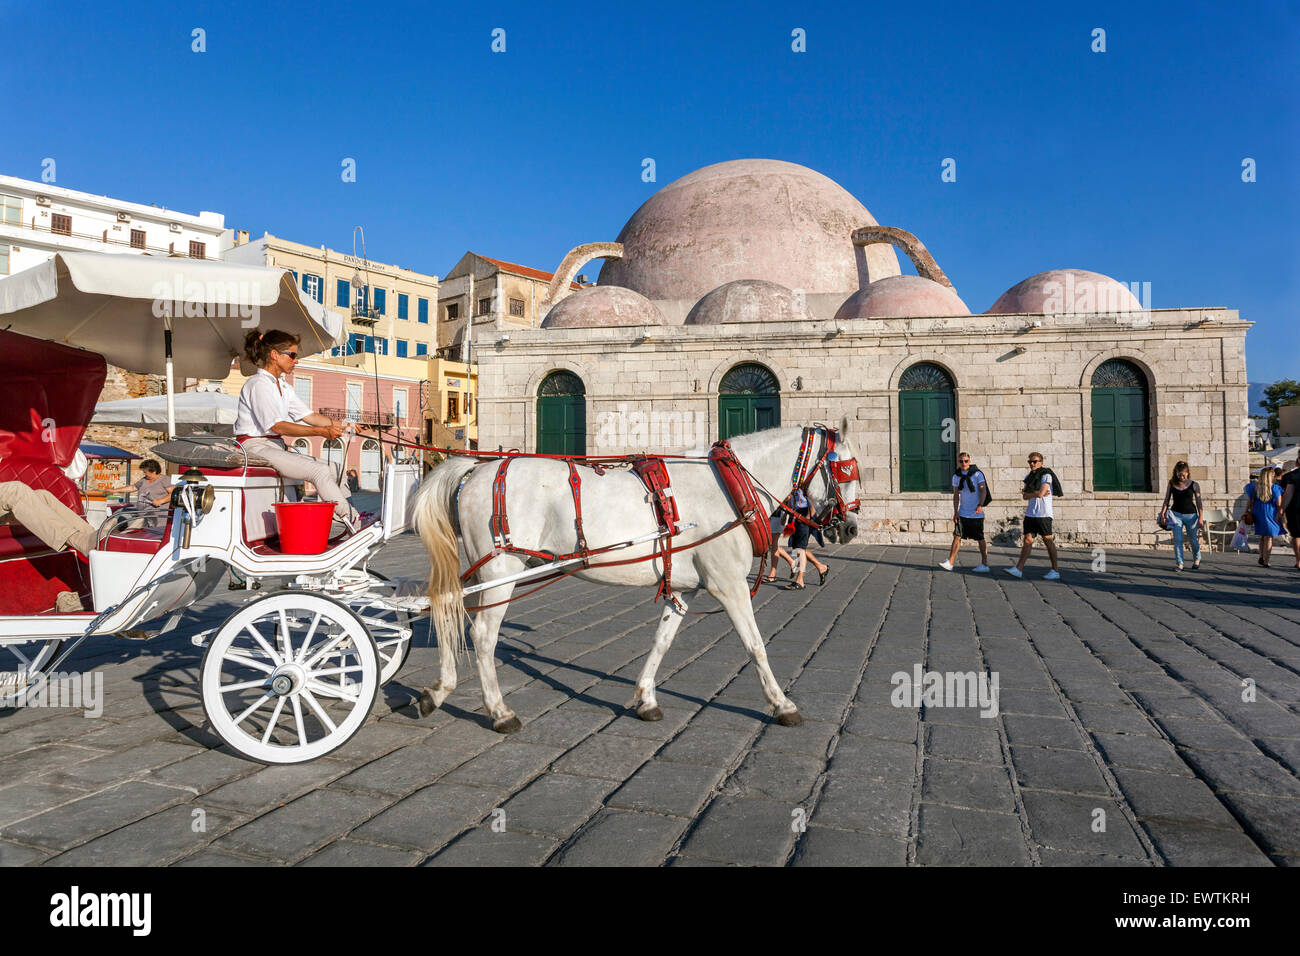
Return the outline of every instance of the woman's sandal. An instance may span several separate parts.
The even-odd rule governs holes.
[[[805,589],[806,585],[795,582],[790,584],[786,586],[785,590],[800,590]]]
[[[817,569],[819,576],[818,586],[821,587],[829,576],[830,572],[829,565],[826,570]]]
[[[1182,572],[1184,570],[1184,566],[1180,564],[1176,564],[1174,569],[1178,572]]]

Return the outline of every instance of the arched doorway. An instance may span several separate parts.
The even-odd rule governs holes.
[[[1147,380],[1141,369],[1133,363],[1120,359],[1104,361],[1094,372],[1091,379],[1093,486],[1095,491],[1144,492],[1151,490],[1149,458],[1149,409]]]
[[[568,371],[556,371],[547,376],[539,386],[537,408],[537,452],[544,454],[584,455],[586,431],[585,410],[585,386],[579,377]]]
[[[905,370],[899,381],[900,461],[900,492],[951,492],[951,476],[955,469],[956,429],[954,382],[944,369],[932,363],[918,363]]]
[[[718,415],[720,440],[780,426],[780,402],[779,385],[774,374],[765,366],[755,363],[745,363],[732,368],[723,378],[719,386]]]
[[[382,457],[379,443],[373,440],[367,440],[362,444],[360,456],[360,472],[359,479],[361,489],[367,491],[378,491],[380,487]]]

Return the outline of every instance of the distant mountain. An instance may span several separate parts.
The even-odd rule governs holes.
[[[1265,390],[1270,383],[1248,383],[1248,414],[1255,416],[1262,416],[1266,414],[1258,403],[1265,398]]]

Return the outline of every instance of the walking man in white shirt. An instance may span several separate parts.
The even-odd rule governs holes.
[[[984,536],[984,509],[987,481],[982,471],[972,465],[970,456],[962,451],[958,456],[958,469],[953,476],[954,535],[950,554],[947,560],[939,564],[940,568],[952,571],[963,539],[977,541],[981,557],[980,563],[972,570],[978,573],[989,572],[987,543]]]
[[[1025,479],[1022,497],[1027,502],[1023,526],[1023,543],[1017,564],[1006,569],[1012,576],[1020,578],[1033,546],[1035,538],[1041,536],[1048,552],[1052,568],[1044,577],[1049,580],[1060,579],[1057,551],[1054,541],[1052,525],[1053,519],[1052,496],[1059,492],[1059,482],[1052,470],[1045,467],[1041,453],[1031,452],[1027,461],[1031,470]]]

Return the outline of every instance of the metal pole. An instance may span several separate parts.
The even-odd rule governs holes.
[[[167,409],[167,432],[169,440],[176,438],[174,395],[174,379],[172,337],[172,319],[170,314],[165,314],[164,319],[165,365]]]

